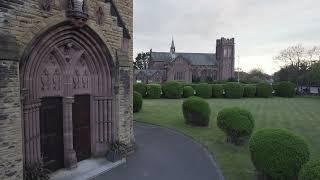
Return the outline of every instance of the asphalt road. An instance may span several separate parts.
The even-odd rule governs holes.
[[[127,158],[127,163],[126,163],[94,179],[97,180],[222,180],[224,179],[218,167],[207,151],[199,144],[188,137],[169,129],[163,128],[157,126],[135,123],[134,127],[137,146],[136,152]]]

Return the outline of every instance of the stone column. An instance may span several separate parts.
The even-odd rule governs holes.
[[[39,118],[40,113],[40,109],[41,103],[39,102],[32,102],[29,104],[25,104],[23,110],[24,127],[24,131],[25,137],[24,135],[25,145],[26,163],[30,164],[37,163],[41,161],[41,157],[40,146],[41,145],[40,140],[40,116]]]
[[[112,128],[113,124],[112,117],[112,99],[107,97],[95,96],[93,99],[93,110],[92,108],[93,113],[92,118],[93,118],[94,126],[93,131],[95,146],[93,154],[96,156],[102,156],[106,153],[107,149],[107,143],[111,143],[113,130]]]
[[[72,112],[72,106],[74,102],[74,98],[72,97],[66,97],[64,98],[63,99],[63,129],[64,149],[64,163],[66,168],[75,168],[77,165],[77,160],[75,151],[73,147],[73,131]]]
[[[116,113],[118,113],[118,132],[118,136],[117,140],[127,145],[129,149],[127,150],[132,151],[133,151],[134,141],[135,141],[133,131],[133,105],[132,107],[133,101],[133,88],[132,84],[133,80],[132,64],[129,60],[127,53],[119,51],[117,51],[117,56],[119,63],[119,70],[118,87],[117,97],[119,98],[118,102],[119,104]]]

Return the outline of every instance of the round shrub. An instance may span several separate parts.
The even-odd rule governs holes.
[[[235,82],[230,82],[224,85],[225,97],[228,98],[241,98],[243,97],[244,89],[243,85]]]
[[[135,83],[133,86],[133,90],[139,93],[144,97],[146,97],[147,89],[147,85],[142,83]]]
[[[255,97],[256,93],[256,86],[254,85],[245,85],[244,88],[244,95],[242,96],[247,97],[251,98],[249,97]]]
[[[252,114],[248,111],[237,107],[232,107],[234,108],[227,108],[222,110],[218,113],[217,122],[218,127],[226,133],[228,142],[234,143],[235,144],[239,144],[240,142],[240,138],[249,136],[252,134],[255,124]]]
[[[280,83],[278,82],[274,82],[272,85],[274,91],[277,92],[278,91],[278,87]]]
[[[177,99],[181,98],[181,97],[183,93],[183,87],[181,83],[177,81],[169,81],[165,82],[162,86],[162,90],[164,94],[164,97],[171,99]]]
[[[161,86],[158,84],[148,84],[147,87],[147,98],[152,99],[160,99],[161,95]]]
[[[294,97],[295,93],[295,84],[294,84],[290,82],[280,82],[277,87],[276,94],[281,97]]]
[[[199,84],[195,84],[193,83],[188,85],[189,86],[190,86],[195,90],[197,85]]]
[[[143,101],[142,96],[141,94],[135,91],[133,93],[133,112],[136,113],[134,112],[139,112],[141,110]]]
[[[212,87],[212,97],[217,98],[222,98],[223,96],[223,85],[219,84],[213,84]]]
[[[257,97],[267,98],[272,97],[273,88],[272,87],[269,83],[263,82],[262,83],[258,83],[256,87],[257,91]]]
[[[190,97],[183,102],[183,113],[185,121],[187,124],[191,124],[197,126],[208,126],[210,118],[211,112],[209,105],[205,100],[199,97],[191,96],[193,97]]]
[[[212,89],[211,85],[210,85],[206,83],[203,83],[199,84],[195,86],[196,96],[198,96],[204,98],[211,98],[212,96]]]
[[[253,163],[258,171],[264,175],[272,179],[297,179],[299,171],[301,168],[309,159],[310,154],[308,146],[304,139],[286,130],[280,129],[264,129],[255,133],[251,138],[249,144],[249,149],[251,154],[251,158]]]
[[[305,164],[300,171],[298,180],[320,180],[320,160],[316,161],[313,160]]]
[[[189,97],[194,96],[194,89],[190,86],[185,86],[183,89],[183,97],[188,98]]]

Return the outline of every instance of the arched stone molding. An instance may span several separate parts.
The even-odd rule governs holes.
[[[76,166],[77,161],[73,145],[72,109],[73,99],[75,95],[87,94],[91,96],[90,108],[91,110],[90,120],[91,138],[91,148],[92,156],[103,155],[107,148],[107,144],[116,140],[116,133],[118,125],[118,118],[117,113],[118,100],[117,93],[113,90],[118,86],[118,68],[109,50],[97,33],[88,26],[81,28],[74,28],[70,22],[66,21],[49,28],[48,30],[32,39],[21,58],[20,65],[20,82],[24,98],[23,103],[24,139],[25,159],[25,163],[35,163],[41,161],[40,136],[40,121],[39,113],[41,105],[41,99],[47,97],[63,97],[63,123],[64,163],[66,167],[72,167]]]
[[[19,56],[22,57],[25,53],[26,51],[30,51],[31,43],[32,45],[34,40],[40,38],[38,37],[51,29],[51,28],[56,26],[62,23],[69,21],[64,12],[61,12],[57,14],[49,17],[44,20],[40,21],[32,26],[29,31],[26,31],[25,35],[24,35],[22,40],[19,45],[21,50]],[[100,27],[101,26],[96,25],[96,23],[91,20],[87,21],[87,26],[91,29],[96,32],[96,36],[97,36],[102,40],[105,47],[111,51],[109,52],[112,57],[113,63],[116,64],[116,59],[117,59],[115,54],[112,50],[111,45],[107,42],[105,37],[100,37],[104,34]]]

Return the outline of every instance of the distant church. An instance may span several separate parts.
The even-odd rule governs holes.
[[[150,60],[148,64],[147,69],[141,70],[135,70],[135,78],[134,76],[136,82],[151,83],[160,83],[164,81],[171,80],[175,80],[187,82],[189,83],[202,80],[202,81],[211,80],[226,80],[234,77],[234,73],[235,53],[234,38],[230,39],[222,38],[216,41],[216,53],[180,53],[176,51],[174,40],[172,40],[170,52],[154,52],[150,49]]]

